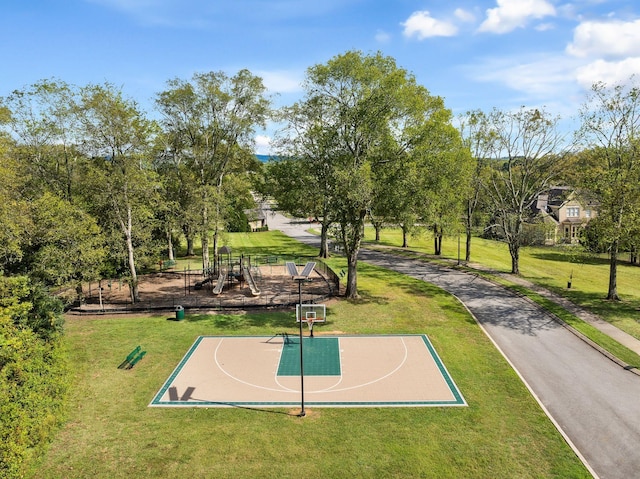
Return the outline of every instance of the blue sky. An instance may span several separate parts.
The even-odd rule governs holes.
[[[301,97],[300,83],[308,67],[351,49],[391,56],[433,94],[444,97],[446,106],[457,115],[471,109],[544,107],[566,119],[574,116],[585,98],[585,92],[595,80],[613,84],[640,73],[640,2],[636,0],[576,0],[569,2],[550,0],[436,0],[71,0],[5,0],[0,6],[0,97],[43,79],[54,78],[79,86],[107,81],[121,87],[124,92],[152,114],[154,96],[165,88],[167,80],[174,78],[190,79],[195,72],[224,71],[231,75],[244,67],[263,78],[278,105],[290,104]],[[257,136],[259,152],[265,152],[272,127]]]

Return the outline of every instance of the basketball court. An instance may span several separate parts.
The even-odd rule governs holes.
[[[426,335],[321,335],[316,332],[314,338],[307,333],[303,339],[301,356],[299,335],[281,333],[270,337],[240,336],[199,336],[151,402],[150,407],[295,407],[301,404],[303,389],[305,405],[315,407],[396,407],[467,406],[464,399]],[[301,365],[304,373],[301,377]]]

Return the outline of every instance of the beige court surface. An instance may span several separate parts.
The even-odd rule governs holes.
[[[394,407],[467,406],[464,399],[426,335],[350,335],[304,337],[302,345],[302,368],[305,375],[300,375],[300,340],[298,336],[279,334],[272,337],[258,337],[202,336],[197,339],[149,405],[155,407],[287,407],[299,405],[304,400],[305,405],[317,407]]]

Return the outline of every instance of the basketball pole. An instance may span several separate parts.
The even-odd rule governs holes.
[[[303,350],[303,339],[302,316],[302,306],[301,285],[305,278],[303,277],[296,277],[295,279],[298,283],[298,291],[299,295],[298,310],[296,313],[296,317],[299,313],[300,316],[299,321],[299,329],[300,351],[300,368],[301,390],[301,410],[298,416],[303,417],[307,414],[305,413],[304,396],[304,373]]]

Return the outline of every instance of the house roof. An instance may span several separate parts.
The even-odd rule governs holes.
[[[250,221],[265,220],[266,216],[263,209],[247,209],[243,211]]]
[[[591,194],[583,190],[578,190],[568,186],[553,186],[547,191],[539,195],[535,203],[532,207],[535,214],[546,214],[558,219],[557,213],[560,208],[569,201],[575,199],[585,207],[589,207],[596,208],[598,203]]]

